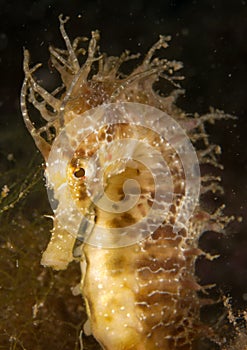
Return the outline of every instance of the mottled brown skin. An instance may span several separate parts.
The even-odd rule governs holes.
[[[147,349],[152,348],[171,349],[175,348],[188,349],[191,339],[195,339],[197,335],[196,322],[190,319],[191,315],[198,316],[198,312],[200,305],[195,291],[199,288],[190,272],[193,268],[194,258],[188,259],[185,254],[186,250],[185,238],[186,232],[174,234],[170,225],[166,225],[154,233],[150,239],[143,242],[145,253],[136,261],[136,265],[138,273],[137,277],[140,285],[142,286],[136,298],[142,309],[143,316],[150,314],[145,323],[145,331],[149,345]],[[184,247],[185,251],[180,248]]]
[[[98,248],[84,243],[81,247],[81,259],[82,273],[81,290],[86,302],[88,314],[93,334],[105,350],[152,350],[156,349],[171,350],[190,350],[203,329],[200,323],[199,316],[201,302],[196,293],[201,287],[197,284],[194,272],[194,264],[197,256],[203,253],[196,246],[202,232],[211,229],[223,229],[227,220],[218,212],[213,216],[198,207],[189,222],[187,227],[175,234],[172,229],[176,219],[176,214],[184,194],[184,175],[182,165],[172,148],[160,149],[169,165],[173,179],[176,196],[165,221],[162,226],[146,239],[131,246],[114,249]],[[200,141],[204,145],[202,150],[198,150],[199,161],[217,166],[216,154],[220,151],[215,147],[210,147],[204,127],[204,121],[224,118],[222,112],[212,112],[200,119],[196,116],[190,118],[175,105],[176,97],[182,92],[177,88],[176,81],[182,78],[175,72],[183,66],[178,62],[153,57],[154,53],[162,47],[166,48],[169,38],[162,37],[149,51],[140,65],[128,77],[121,73],[119,68],[124,61],[134,58],[126,52],[120,58],[103,55],[96,58],[99,33],[94,31],[88,47],[88,57],[81,67],[77,58],[81,51],[77,41],[71,44],[64,29],[64,20],[60,16],[60,29],[67,46],[67,52],[51,48],[51,62],[61,75],[64,86],[60,90],[50,94],[34,81],[33,72],[38,68],[29,69],[29,54],[26,50],[24,63],[25,77],[22,92],[22,110],[25,123],[45,159],[49,156],[50,148],[54,138],[51,128],[55,128],[57,136],[63,125],[85,111],[104,103],[122,101],[143,103],[165,111],[180,123],[187,131],[192,142]],[[95,208],[85,192],[84,162],[97,148],[94,142],[95,135],[91,135],[89,146],[81,143],[68,167],[68,180],[74,198],[83,212],[92,211],[95,216],[95,222],[100,222],[107,227],[123,226],[144,216],[150,206],[149,199],[144,195],[135,208],[123,216],[117,215],[113,217]],[[58,224],[55,217],[51,240],[43,256],[42,263],[57,269],[64,269],[73,258],[75,239]],[[110,176],[105,189],[114,200],[122,197],[121,187],[124,179],[133,176],[140,179],[142,193],[151,192],[150,181],[140,175],[146,170],[139,166],[138,171],[129,164],[123,173]],[[27,99],[38,109],[48,125],[36,130],[28,115]],[[126,126],[120,125],[99,132],[101,142],[108,142],[113,138],[120,137]],[[174,91],[165,97],[153,90],[153,83],[159,79],[164,79],[174,85]],[[218,185],[211,181],[201,187],[204,192],[217,189]],[[98,71],[89,79],[89,73],[94,65],[98,65]],[[142,130],[134,130],[140,138]],[[44,131],[48,137],[43,138]],[[157,137],[152,134],[149,139]]]
[[[183,184],[184,176],[182,164],[172,147],[160,143],[158,149],[166,160],[173,177],[175,197],[166,221],[163,226],[146,239],[129,247],[113,249],[102,249],[84,245],[83,250],[86,265],[81,289],[87,304],[88,314],[91,322],[92,332],[105,349],[189,349],[192,341],[198,335],[200,303],[195,292],[200,288],[195,281],[193,273],[196,250],[191,254],[191,245],[186,241],[188,234],[187,230],[182,230],[178,233],[173,233],[173,225],[176,219],[176,211],[185,193],[185,189]],[[107,179],[105,186],[105,191],[110,198],[116,202],[122,199],[123,191],[123,182],[129,178],[136,179],[141,186],[142,194],[136,206],[127,212],[119,214],[108,213],[101,210],[90,201],[86,194],[87,180],[84,174],[87,164],[88,157],[95,153],[101,144],[128,136],[140,139],[145,137],[146,142],[161,141],[159,136],[151,131],[147,132],[143,127],[120,124],[101,129],[95,134],[90,135],[81,143],[68,167],[68,178],[73,196],[84,215],[85,210],[90,207],[95,213],[95,222],[107,227],[124,227],[136,222],[146,215],[153,202],[145,194],[154,192],[154,185],[151,174],[140,164],[134,163],[135,168],[131,168],[131,164],[127,164],[124,172],[111,174],[111,169],[106,171]],[[81,170],[81,177],[75,176]],[[113,163],[114,171],[118,165]],[[104,293],[102,298],[102,289]]]

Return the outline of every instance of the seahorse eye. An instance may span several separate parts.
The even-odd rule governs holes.
[[[85,176],[85,169],[80,167],[81,168],[79,168],[74,172],[74,176],[77,178],[81,178]]]

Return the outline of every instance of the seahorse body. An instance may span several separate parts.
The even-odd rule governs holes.
[[[187,348],[195,335],[194,322],[198,319],[199,303],[196,292],[199,288],[192,275],[194,259],[199,250],[191,250],[191,243],[187,243],[188,233],[184,229],[177,233],[172,232],[176,214],[176,210],[185,194],[185,187],[183,167],[174,150],[166,144],[161,143],[159,148],[169,165],[169,169],[173,169],[174,190],[176,195],[165,223],[149,237],[131,246],[110,249],[94,247],[88,244],[83,245],[83,253],[86,261],[83,265],[82,291],[87,304],[88,313],[92,326],[92,332],[105,349],[156,349]],[[152,194],[156,188],[151,175],[141,164],[132,160],[125,163],[124,171],[116,171],[116,167],[122,164],[114,164],[114,169],[108,169],[106,176],[106,192],[117,204],[123,195],[123,182],[128,178],[137,179],[143,192],[137,204],[127,212],[116,214],[106,212],[95,207],[96,223],[108,227],[122,227],[140,220],[147,215],[148,210],[152,203]],[[88,152],[92,152],[92,148],[88,146],[87,138],[80,146],[69,166],[70,184],[75,199],[82,208],[90,207],[86,193],[85,180],[78,181],[73,175],[80,163],[85,169]],[[144,134],[143,128],[125,125],[116,125],[100,131],[100,143],[106,143],[109,137],[110,143],[117,138],[121,140],[121,136],[138,137],[140,141],[143,134],[147,142],[154,143],[159,137],[150,131]],[[190,314],[194,316],[193,325],[190,319]],[[91,137],[90,145],[94,144]]]
[[[212,215],[202,210],[199,203],[186,227],[182,228],[177,232],[173,230],[180,204],[185,194],[184,170],[183,165],[173,148],[168,144],[158,142],[157,148],[168,164],[173,181],[175,195],[165,221],[156,231],[132,245],[115,248],[98,247],[86,243],[82,244],[62,226],[55,214],[51,240],[42,258],[42,264],[57,269],[64,269],[77,255],[81,261],[82,273],[81,290],[85,300],[93,334],[105,350],[118,350],[191,349],[204,328],[201,324],[199,314],[202,302],[196,292],[202,288],[197,282],[194,273],[195,258],[204,253],[197,247],[198,240],[202,232],[212,229],[221,231],[228,220],[219,214]],[[61,74],[63,85],[50,94],[35,81],[33,74],[38,67],[29,68],[29,53],[25,51],[24,69],[25,73],[21,104],[25,123],[46,161],[49,157],[51,147],[59,133],[69,122],[84,112],[105,103],[135,102],[145,104],[162,110],[181,124],[194,144],[199,140],[205,147],[197,152],[200,162],[216,165],[219,147],[210,145],[204,129],[204,121],[224,118],[224,114],[218,110],[201,117],[189,117],[175,105],[176,97],[182,93],[176,81],[181,79],[176,72],[182,67],[182,63],[154,57],[155,51],[168,46],[169,37],[162,37],[149,51],[140,65],[128,77],[121,73],[120,67],[123,62],[138,57],[125,52],[120,58],[97,54],[98,32],[93,32],[88,48],[88,54],[84,64],[80,64],[78,58],[83,50],[78,46],[83,39],[77,39],[71,43],[64,29],[64,20],[60,16],[60,29],[67,46],[66,52],[50,47],[51,61],[56,70]],[[144,137],[142,127],[133,127],[131,123],[112,125],[94,132],[78,146],[67,168],[67,179],[75,202],[83,213],[92,217],[96,224],[100,224],[107,228],[124,227],[136,222],[146,215],[152,203],[154,184],[148,170],[139,162],[128,160],[123,164],[117,162],[106,170],[106,191],[111,199],[117,201],[123,198],[122,186],[126,179],[133,178],[139,181],[142,193],[136,205],[126,213],[112,215],[98,208],[89,198],[85,177],[85,163],[101,144],[110,145],[112,140],[121,140],[126,133],[152,144],[153,140],[160,141],[158,135],[151,131]],[[37,130],[30,120],[27,105],[27,100],[37,108],[47,123]],[[164,79],[174,86],[173,92],[164,97],[153,90],[153,83],[160,79]],[[219,189],[219,185],[209,176],[202,183],[202,192]],[[57,184],[62,186],[64,181],[57,170]],[[90,74],[92,70],[98,64],[96,73]],[[105,158],[99,161],[99,166],[103,164]],[[93,228],[90,234],[94,234]]]

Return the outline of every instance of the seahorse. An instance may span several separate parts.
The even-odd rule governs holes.
[[[54,211],[53,226],[51,239],[43,255],[41,263],[57,270],[66,268],[71,261],[80,260],[82,274],[80,289],[84,299],[92,333],[104,350],[119,350],[192,349],[201,335],[210,332],[200,321],[200,309],[205,301],[197,295],[206,286],[200,286],[195,275],[195,260],[201,255],[214,259],[198,247],[198,239],[207,230],[223,231],[230,218],[224,216],[220,207],[213,213],[204,210],[199,195],[209,191],[221,191],[220,178],[205,174],[200,176],[198,163],[215,167],[219,165],[220,146],[210,144],[204,123],[231,117],[218,110],[212,110],[203,116],[189,115],[176,105],[177,97],[184,93],[178,82],[184,78],[179,73],[183,63],[156,56],[162,48],[167,48],[171,36],[161,36],[133,71],[126,76],[121,70],[122,64],[130,60],[139,59],[139,55],[133,55],[126,51],[118,58],[101,54],[98,46],[99,32],[93,31],[86,50],[83,46],[88,40],[82,36],[71,42],[65,30],[65,23],[69,20],[60,15],[60,30],[66,45],[66,51],[50,46],[50,64],[60,73],[62,84],[50,94],[35,80],[35,73],[41,64],[30,67],[30,53],[24,50],[24,67],[25,77],[21,94],[21,105],[24,121],[46,163],[45,172],[49,197]],[[36,127],[29,115],[29,105],[34,105],[45,122],[44,126]],[[165,81],[173,91],[161,93],[155,90],[154,85],[158,81]]]

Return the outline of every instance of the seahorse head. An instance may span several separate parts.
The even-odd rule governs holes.
[[[86,59],[82,65],[78,62],[87,51],[79,45],[85,42],[86,38],[80,38],[71,43],[64,29],[65,20],[60,15],[60,29],[68,50],[64,51],[50,47],[52,65],[61,75],[62,85],[50,94],[36,82],[34,73],[40,65],[29,68],[29,52],[25,50],[24,61],[25,78],[22,90],[21,106],[25,123],[46,161],[46,173],[48,193],[54,213],[54,232],[64,232],[56,237],[62,237],[67,230],[75,237],[82,239],[82,235],[92,238],[92,227],[100,227],[118,229],[140,221],[151,211],[155,221],[160,224],[164,218],[159,212],[167,213],[171,204],[181,207],[179,218],[181,224],[186,221],[196,204],[199,191],[199,169],[195,153],[183,130],[174,119],[183,119],[183,113],[173,104],[181,91],[175,81],[182,79],[176,72],[182,67],[181,63],[153,57],[158,49],[167,47],[170,37],[161,36],[157,43],[153,45],[141,63],[127,76],[120,71],[121,64],[131,59],[135,59],[140,55],[130,55],[127,50],[119,57],[108,57],[104,54],[100,54],[98,46],[99,32],[93,32],[88,47]],[[162,96],[153,90],[153,83],[159,79],[165,80],[175,88],[169,96]],[[29,101],[38,109],[46,124],[39,128],[35,127],[29,116],[28,107]],[[71,251],[74,240],[67,238],[63,248],[56,238],[57,252]],[[139,233],[138,240],[153,232],[148,227],[132,228]],[[181,147],[185,147],[187,171],[182,163],[178,154]],[[97,244],[104,245],[105,235],[99,229],[97,236]],[[185,192],[184,180],[193,168],[194,179],[190,175],[189,186]],[[135,242],[131,230],[126,240],[120,241],[123,245]],[[157,180],[159,172],[165,174],[163,179]],[[50,262],[51,258],[42,260],[45,264]],[[156,214],[154,214],[154,204],[156,204]],[[70,261],[73,256],[68,252]],[[196,200],[186,200],[192,197]]]

